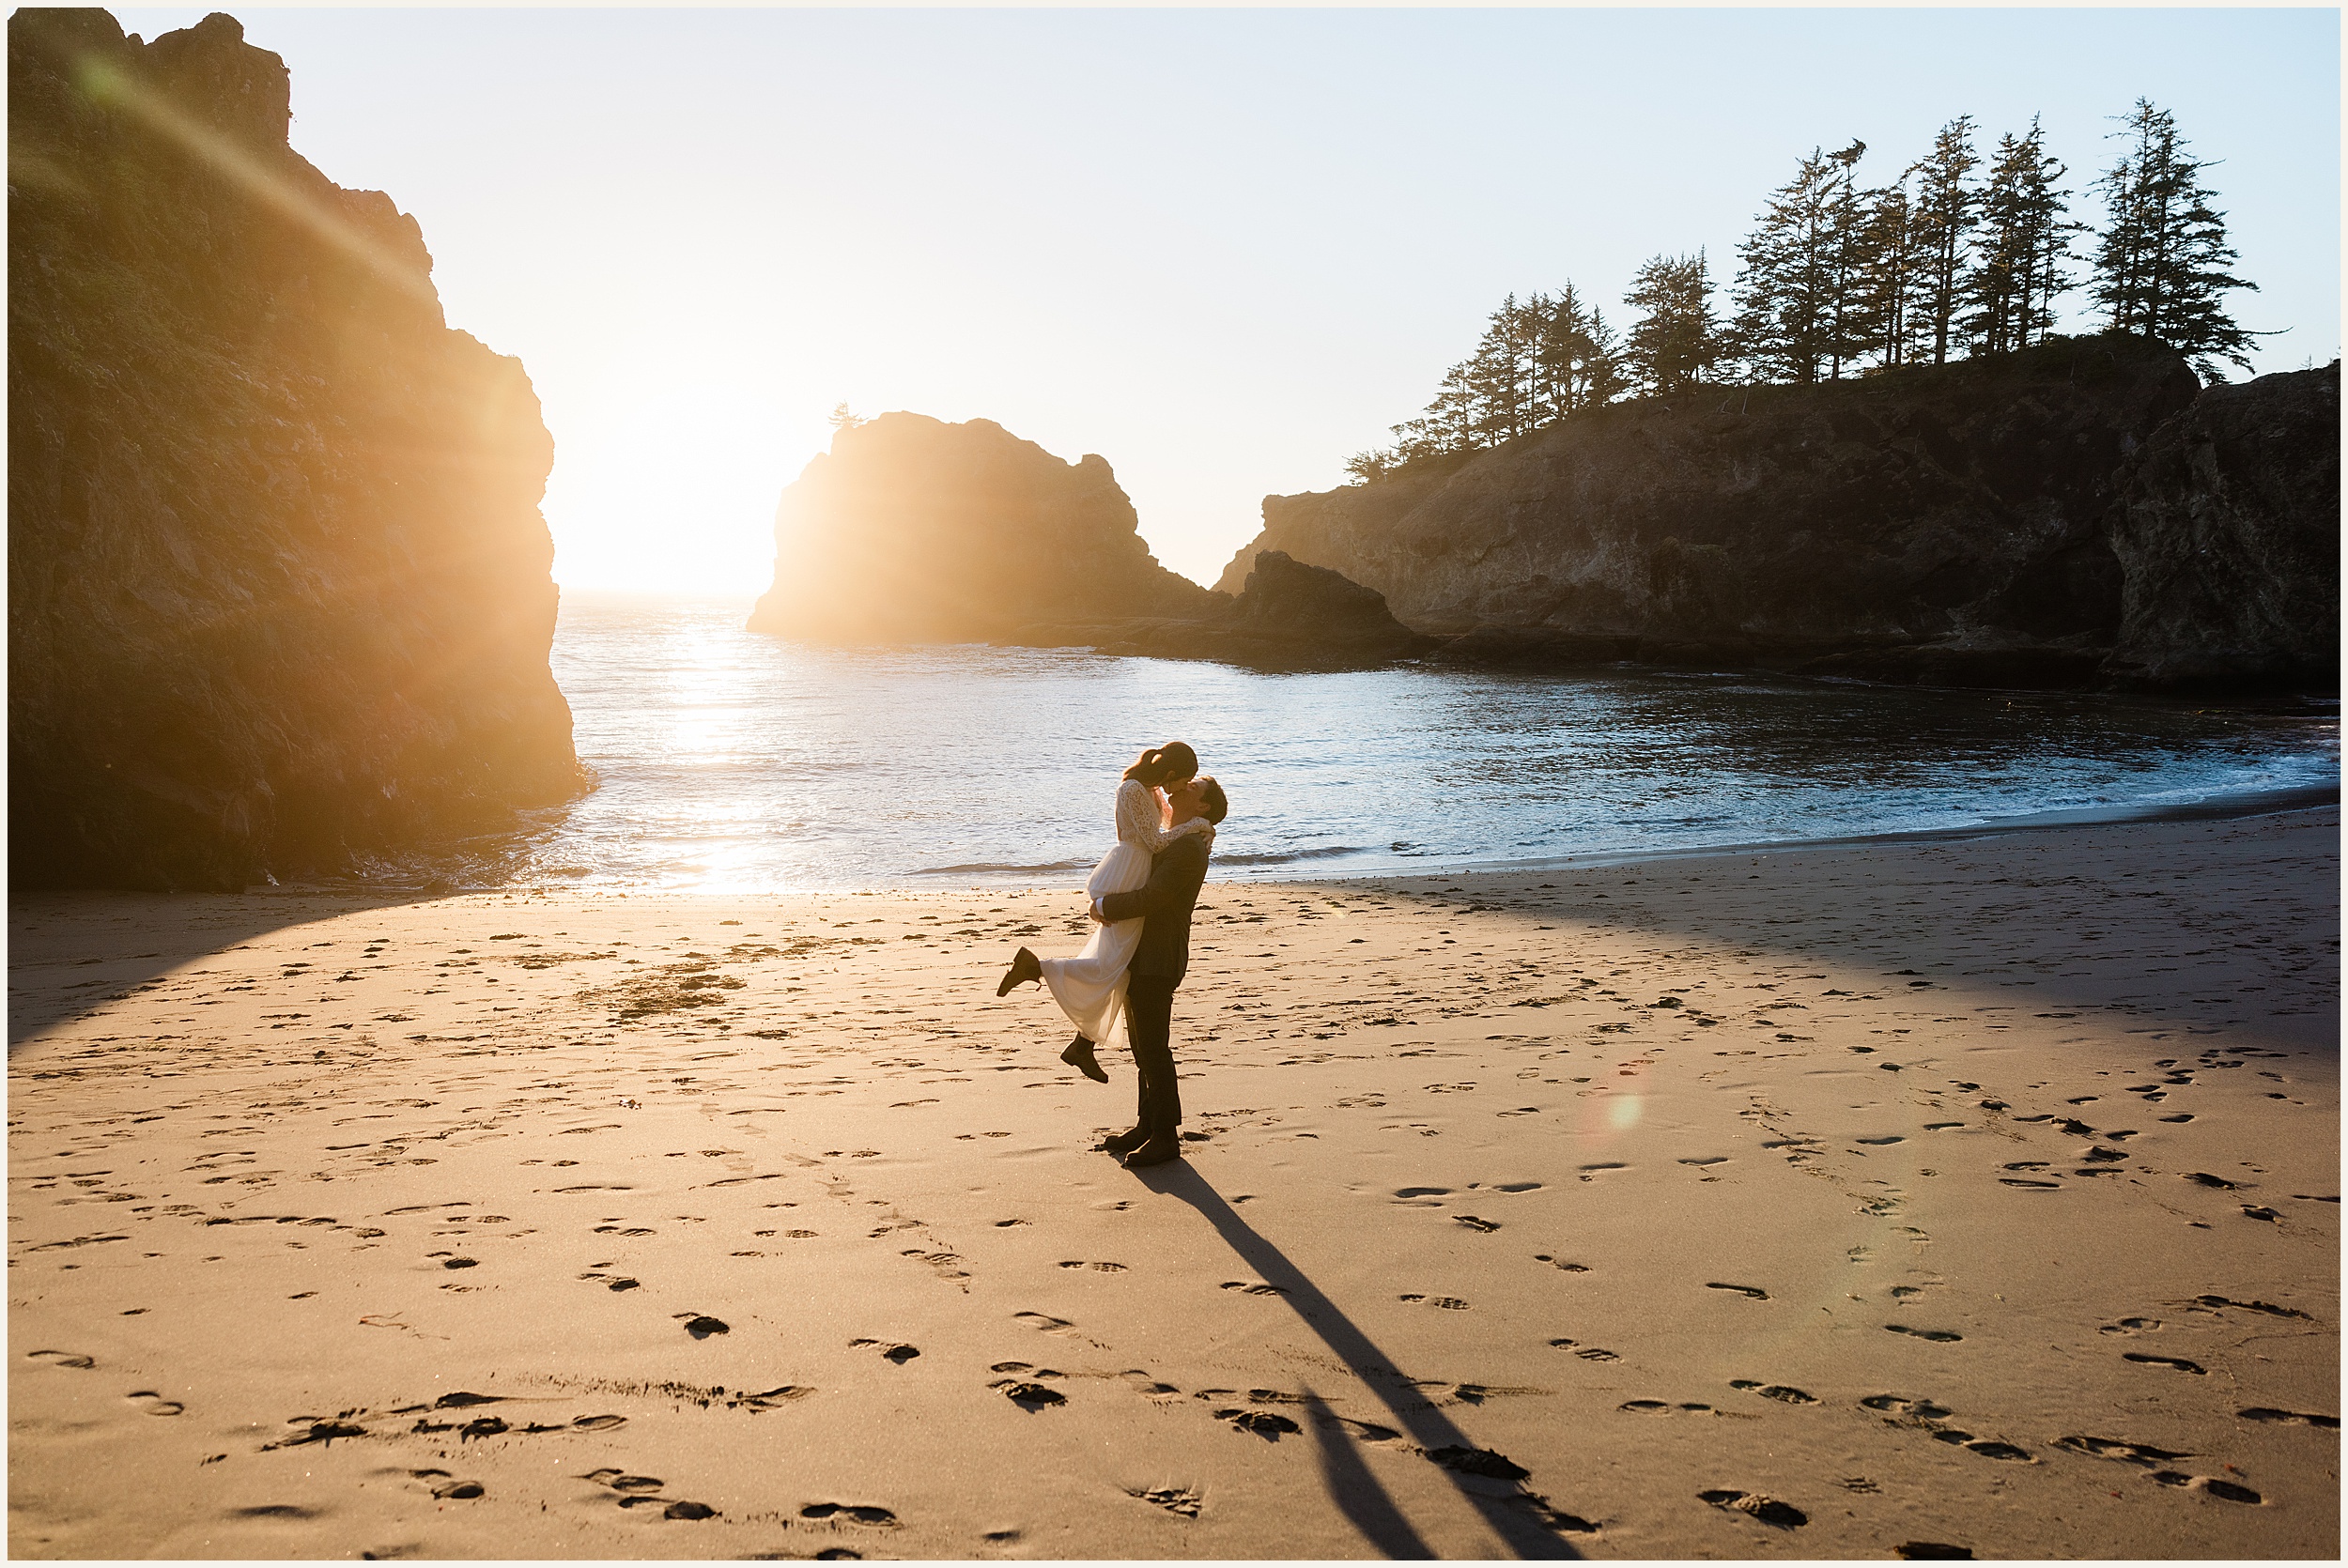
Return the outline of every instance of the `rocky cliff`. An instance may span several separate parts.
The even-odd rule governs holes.
[[[547,668],[555,605],[549,537],[538,508],[552,448],[523,367],[444,324],[419,226],[382,193],[341,190],[287,146],[288,72],[223,14],[143,44],[102,11],[23,9],[8,21],[10,867],[18,883],[233,889],[270,873],[344,869],[508,822],[517,808],[558,802],[580,788],[567,708]]]
[[[2200,385],[2178,356],[2128,338],[2062,340],[2013,355],[1809,388],[1722,389],[1597,409],[1477,455],[1449,471],[1264,502],[1264,529],[1223,575],[1228,590],[1266,548],[1336,569],[1384,594],[1401,620],[1422,630],[1460,634],[1438,657],[1545,662],[1746,663],[1882,679],[1957,684],[2072,685],[2095,682],[2120,641],[2130,598],[2129,564],[2144,553],[2114,542],[2122,490],[2183,483],[2128,466],[2152,459],[2154,434],[2195,406]],[[2330,527],[2337,528],[2336,448],[2332,472],[2251,488],[2311,506],[2330,484]],[[2245,461],[2305,459],[2298,438]]]
[[[2336,688],[2340,650],[2340,363],[2322,369],[2269,376],[2246,384],[2212,387],[2152,436],[2126,467],[2109,537],[2124,576],[2121,627],[2106,673],[2121,683],[2162,689]]]
[[[842,429],[783,494],[778,513],[775,582],[752,611],[749,629],[808,640],[854,642],[958,641],[1007,638],[1050,641],[1054,625],[1214,614],[1215,596],[1158,564],[1138,534],[1135,508],[1100,455],[1069,464],[985,419],[956,424],[902,411]]]

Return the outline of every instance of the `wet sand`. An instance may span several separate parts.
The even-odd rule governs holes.
[[[992,995],[1012,948],[1073,949],[1084,929],[1072,892],[883,894],[756,900],[513,893],[402,904],[334,895],[23,897],[11,913],[9,1545],[14,1556],[994,1557],[1882,1557],[1928,1545],[2017,1557],[2330,1557],[2339,1551],[2338,809],[2227,821],[2139,823],[1427,879],[1210,885],[1175,1027],[1192,1139],[1184,1162],[1131,1173],[1088,1145],[1131,1118],[1130,1064],[1093,1085],[1057,1062],[1065,1031],[1038,990]]]

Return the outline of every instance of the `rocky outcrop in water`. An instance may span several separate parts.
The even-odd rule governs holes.
[[[2114,515],[2155,433],[2196,405],[2200,386],[2180,357],[2134,339],[2061,340],[2019,353],[1808,388],[1722,389],[1591,410],[1440,471],[1324,493],[1265,499],[1263,530],[1222,576],[1228,590],[1266,548],[1333,568],[1382,592],[1408,625],[1454,636],[1438,658],[1559,667],[1632,660],[1659,665],[1757,666],[1928,684],[2068,686],[2097,682],[2121,638],[2133,549],[2115,541]],[[2250,485],[2313,499],[2328,485],[2337,528],[2336,456],[2332,471]],[[2309,444],[2282,442],[2244,460],[2306,465]],[[2276,614],[2297,622],[2307,607],[2277,601]]]
[[[1064,628],[1048,642],[1081,641],[1104,653],[1209,659],[1275,670],[1321,670],[1371,667],[1430,653],[1443,639],[1413,632],[1394,618],[1382,595],[1329,569],[1303,564],[1277,551],[1259,553],[1236,599],[1214,593],[1214,612],[1209,618],[1154,621],[1083,628],[1080,637]]]
[[[419,226],[381,192],[343,191],[289,148],[287,70],[223,14],[142,44],[103,11],[21,9],[9,20],[9,702],[11,869],[19,884],[235,889],[269,874],[347,870],[511,823],[517,809],[560,802],[581,787],[567,707],[547,667],[555,609],[550,541],[538,507],[553,450],[523,367],[444,323]]]
[[[754,607],[748,628],[803,640],[840,642],[950,642],[1009,638],[1049,640],[1052,626],[1214,613],[1215,601],[1204,589],[1158,564],[1140,537],[1134,507],[1102,456],[1067,463],[988,420],[953,423],[897,411],[838,431],[829,453],[816,456],[783,495],[777,515],[777,563],[773,585]]]
[[[2340,595],[2340,364],[2322,369],[2268,376],[2245,384],[2213,387],[2152,436],[2125,467],[2110,540],[2124,578],[2120,633],[2106,671],[2119,682],[2159,689],[2330,689],[2338,680]]]

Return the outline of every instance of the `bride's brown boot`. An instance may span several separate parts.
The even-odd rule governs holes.
[[[1088,1078],[1103,1084],[1109,1082],[1108,1076],[1099,1064],[1095,1056],[1095,1042],[1079,1032],[1059,1055],[1064,1063],[1075,1067]]]
[[[998,985],[997,997],[1006,995],[1018,985],[1041,980],[1043,976],[1039,959],[1028,949],[1021,945]]]

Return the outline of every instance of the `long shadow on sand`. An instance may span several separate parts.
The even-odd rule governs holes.
[[[1831,983],[1930,999],[1943,1007],[1998,1003],[2043,1017],[2068,1017],[2047,1009],[2109,1008],[2148,1027],[2201,1026],[2226,1015],[2212,995],[2233,995],[2234,1022],[2255,1027],[2270,1046],[2339,1060],[2339,809],[2335,792],[2302,791],[2278,807],[2265,797],[2142,814],[2140,821],[2036,823],[1636,855],[1460,871],[1461,885],[1429,887],[1446,877],[1286,884],[1290,896],[1383,894],[1438,920],[1454,911],[1566,928],[1553,945],[1568,953],[1573,928],[1657,942],[1650,955],[1701,963],[1722,953],[1838,966]],[[2150,853],[2116,835],[2191,828],[2201,822],[2232,822],[2271,835],[2261,846],[2213,852],[2180,835]]]
[[[389,908],[418,901],[421,895],[287,892],[255,895],[38,892],[14,894],[9,900],[8,1039],[10,1058],[46,1031],[113,1003],[181,967],[281,930],[332,918],[360,910]]]
[[[1588,1530],[1595,1527],[1552,1508],[1548,1499],[1513,1482],[1456,1468],[1460,1464],[1496,1468],[1491,1456],[1452,1422],[1294,1263],[1244,1221],[1208,1182],[1184,1162],[1138,1172],[1148,1187],[1193,1206],[1264,1283],[1279,1287],[1283,1299],[1387,1408],[1427,1455],[1444,1468],[1460,1493],[1515,1555],[1522,1559],[1577,1560],[1581,1556],[1552,1530]],[[1314,1421],[1323,1479],[1337,1506],[1372,1544],[1390,1558],[1430,1559],[1435,1555],[1369,1471],[1333,1421]],[[1325,1413],[1320,1398],[1307,1394],[1316,1418]]]

